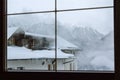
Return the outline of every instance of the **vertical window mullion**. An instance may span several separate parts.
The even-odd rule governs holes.
[[[56,60],[55,64],[56,68],[55,66],[55,72],[57,72],[57,0],[55,0],[55,62]]]

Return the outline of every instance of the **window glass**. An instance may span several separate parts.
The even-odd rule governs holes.
[[[70,9],[74,9],[79,8],[77,9],[84,8],[97,7],[109,6],[113,6],[113,0],[57,0],[57,9],[59,10]]]
[[[34,0],[36,1],[32,0],[7,0],[7,9],[8,11],[6,12],[11,13],[16,13],[29,12],[43,11],[47,11],[54,10],[55,0]]]
[[[13,68],[18,69],[19,66],[26,68],[23,70],[49,70],[48,65],[52,66],[52,65],[56,63],[52,61],[56,60],[55,59],[55,36],[54,13],[43,13],[45,14],[39,13],[39,14],[15,15],[8,16],[7,31],[7,68]],[[50,67],[51,72],[52,71],[54,70],[53,67]],[[20,67],[19,69],[21,69]]]
[[[58,53],[57,55],[61,53],[67,54],[68,55],[63,57],[69,57],[63,60],[64,66],[64,67],[62,70],[68,69],[66,70],[99,70],[110,71],[114,71],[114,34],[113,19],[114,21],[113,14],[113,9],[97,9],[95,10],[85,10],[81,11],[81,10],[76,11],[60,12],[58,13],[57,18],[58,23],[57,26],[57,37]],[[59,64],[58,67],[61,67]],[[58,64],[60,63],[59,61]],[[62,69],[57,69],[60,70]]]
[[[7,69],[10,70],[41,70],[54,71],[58,70],[69,71],[90,70],[107,71],[114,71],[114,26],[113,7],[112,9],[113,4],[113,0],[56,0],[57,2],[57,10],[65,10],[63,11],[58,11],[56,17],[55,16],[55,12],[42,12],[45,11],[51,11],[55,10],[55,0],[39,0],[33,1],[35,0],[7,0]],[[94,7],[108,7],[110,8],[91,9]],[[73,11],[65,11],[69,9],[77,9]],[[90,9],[84,10],[86,9],[84,8],[92,8]],[[56,27],[55,22],[57,22],[57,26]],[[35,13],[30,13],[28,12],[33,12]],[[15,13],[19,13],[20,14],[15,14]],[[81,9],[83,10],[78,10]]]

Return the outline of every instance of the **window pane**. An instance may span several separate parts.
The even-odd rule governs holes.
[[[57,6],[59,11],[60,8],[60,10],[67,9],[74,9],[79,8],[77,9],[82,8],[98,7],[109,6],[113,6],[113,0],[57,0],[57,4],[59,6]]]
[[[114,29],[113,24],[114,26],[113,19],[114,21],[113,14],[113,10],[112,8],[110,9],[101,9],[81,11],[82,10],[77,11],[61,12],[58,13],[58,28],[57,32],[58,36],[57,40],[58,46],[56,47],[60,48],[58,50],[57,56],[58,55],[61,53],[67,54],[61,57],[65,58],[57,63],[59,64],[60,62],[64,64],[62,65],[58,65],[58,70],[97,70],[110,71],[114,71],[114,33]],[[61,68],[61,69],[59,68],[60,66]]]
[[[7,5],[8,3],[7,7],[8,13],[17,13],[26,12],[30,12],[33,11],[31,12],[36,11],[45,11],[54,10],[55,0],[8,0]]]
[[[43,13],[45,14],[40,13],[39,14],[19,15],[8,16],[8,20],[7,35],[7,67],[8,69],[26,70],[30,69],[31,70],[49,70],[54,71],[53,66],[55,63],[55,46],[54,48],[55,40],[55,34],[54,17],[54,13]]]

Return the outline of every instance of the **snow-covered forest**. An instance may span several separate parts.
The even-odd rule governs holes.
[[[86,25],[84,25],[82,23],[78,23],[81,25],[70,25],[62,24],[61,21],[58,20],[57,29],[57,35],[65,39],[73,44],[77,46],[81,49],[75,56],[77,57],[76,61],[78,62],[78,70],[114,70],[114,33],[115,32],[111,31],[106,34],[103,34],[97,30],[92,28],[91,26],[89,27],[88,25],[86,28],[87,22]],[[8,16],[8,27],[20,27],[24,30],[28,32],[36,33],[40,34],[47,35],[55,36],[55,27],[54,14],[53,14],[49,16],[49,14],[40,15],[36,14],[37,15],[24,15]],[[63,44],[65,45],[64,42]],[[51,17],[52,16],[54,17]]]

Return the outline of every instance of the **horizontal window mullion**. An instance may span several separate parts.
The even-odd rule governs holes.
[[[40,11],[36,12],[29,12],[21,13],[17,13],[5,14],[8,15],[21,15],[25,14],[23,15],[28,14],[33,14],[44,13],[48,13],[55,12],[55,10],[51,11],[42,11],[38,12]]]
[[[15,13],[5,14],[8,15],[19,15],[28,14],[32,14],[45,13],[58,12],[62,12],[73,11],[84,10],[88,10],[101,9],[114,8],[114,6],[105,6],[103,7],[97,7],[85,8],[73,9],[69,9],[61,10],[57,10],[47,11],[43,11],[33,12],[29,12],[19,13]]]
[[[103,7],[97,7],[85,8],[73,9],[60,10],[57,10],[57,12],[62,12],[71,11],[75,11],[88,10],[92,10],[101,9],[114,8],[114,6],[105,6]]]

